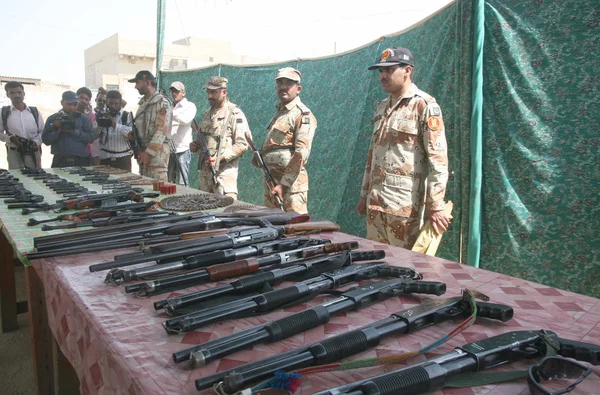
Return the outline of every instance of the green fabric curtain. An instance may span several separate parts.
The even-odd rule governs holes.
[[[599,0],[526,1],[488,0],[485,9],[484,86],[483,136],[483,201],[481,267],[560,288],[600,297],[600,135],[600,58],[599,54],[600,18]]]

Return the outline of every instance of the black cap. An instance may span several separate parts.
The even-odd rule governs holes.
[[[155,82],[155,78],[151,72],[147,70],[143,70],[138,72],[134,78],[128,80],[128,82],[133,83],[134,83],[138,80],[150,80],[151,82]]]
[[[380,67],[387,67],[399,64],[403,64],[407,65],[414,66],[414,58],[412,54],[408,49],[400,47],[396,47],[392,48],[389,48],[383,51],[376,64],[369,67],[368,70],[372,70],[376,69]]]

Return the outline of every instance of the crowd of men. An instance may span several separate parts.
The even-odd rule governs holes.
[[[198,154],[200,190],[238,198],[237,184],[239,160],[247,150],[251,133],[246,117],[240,108],[227,98],[227,77],[211,76],[204,87],[210,107],[204,111],[200,123],[196,123],[196,105],[185,98],[187,89],[181,81],[172,82],[169,89],[172,101],[158,91],[155,77],[148,71],[140,71],[130,81],[142,97],[135,115],[124,110],[125,103],[119,91],[99,89],[92,107],[92,92],[87,88],[63,92],[60,110],[44,121],[37,108],[24,104],[25,92],[23,85],[17,82],[8,82],[4,88],[13,105],[2,108],[0,139],[6,143],[9,168],[40,167],[40,148],[43,143],[51,147],[53,158],[52,167],[84,166],[102,164],[131,171],[132,158],[138,161],[141,174],[158,180],[188,184],[192,152]],[[379,70],[381,87],[389,96],[377,104],[373,121],[373,133],[367,159],[357,212],[367,216],[367,238],[411,249],[425,218],[430,218],[436,230],[446,230],[450,219],[444,212],[444,199],[448,174],[447,146],[441,109],[432,96],[418,89],[412,81],[414,58],[408,48],[387,48],[369,70]],[[264,206],[276,208],[276,202],[281,202],[285,211],[307,212],[309,178],[306,167],[318,122],[311,111],[300,99],[302,74],[293,67],[278,69],[275,79],[275,91],[279,101],[275,114],[267,127],[267,134],[259,154],[275,183],[264,186]],[[251,163],[258,168],[260,159],[255,155]],[[193,129],[198,133],[198,139],[193,141]]]

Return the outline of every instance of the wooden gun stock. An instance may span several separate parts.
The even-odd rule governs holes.
[[[319,231],[325,232],[332,231],[340,231],[340,226],[333,222],[329,221],[318,221],[316,222],[308,222],[296,224],[291,224],[280,226],[284,229],[284,234],[289,235],[297,234],[301,233]]]

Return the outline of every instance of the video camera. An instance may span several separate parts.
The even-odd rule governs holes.
[[[72,115],[68,113],[65,113],[61,112],[54,121],[57,121],[60,125],[61,130],[65,132],[71,132],[75,131],[76,125]]]
[[[113,120],[108,111],[101,111],[96,113],[96,121],[98,126],[101,127],[107,128],[112,126],[112,124]]]

